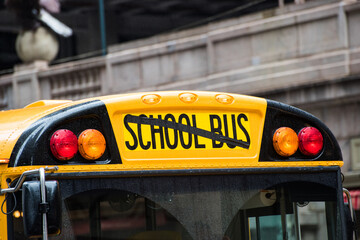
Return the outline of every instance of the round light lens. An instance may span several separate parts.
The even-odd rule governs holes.
[[[80,134],[78,142],[79,146],[79,150],[80,154],[86,159],[89,160],[94,160],[98,159],[104,154],[106,147],[106,143],[105,139],[103,135],[100,131],[93,129],[87,129]]]
[[[323,147],[323,137],[319,130],[313,127],[306,127],[301,130],[300,131],[298,135],[299,141],[299,148],[301,152],[305,155],[310,156],[314,156],[320,153]]]
[[[192,93],[181,93],[179,96],[179,98],[182,102],[187,103],[194,103],[198,98],[198,96],[196,94]]]
[[[217,94],[219,95],[215,95],[217,96],[215,97],[218,102],[224,104],[230,104],[234,102],[234,98],[232,96],[225,94]]]
[[[60,129],[55,132],[52,136],[50,140],[50,148],[53,154],[57,159],[62,160],[68,160],[74,157],[78,150],[78,140],[76,136],[72,131],[65,129]]]
[[[155,94],[147,94],[149,95],[145,95],[141,98],[143,102],[144,103],[150,105],[156,104],[160,102],[161,98],[159,95]]]
[[[21,212],[17,210],[13,212],[13,217],[16,218],[20,218],[21,216]]]
[[[292,155],[297,151],[298,147],[298,137],[294,130],[288,127],[282,127],[278,129],[277,129],[273,136],[273,145],[276,152],[280,155],[284,157],[288,157]]]

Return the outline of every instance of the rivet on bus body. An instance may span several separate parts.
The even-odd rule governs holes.
[[[192,93],[181,93],[179,96],[179,98],[182,102],[187,103],[194,103],[198,98],[198,96],[196,94]]]
[[[160,102],[161,98],[159,95],[155,94],[150,94],[142,96],[142,98],[141,98],[143,102],[143,103],[151,105],[156,104]]]
[[[219,94],[215,96],[216,100],[220,103],[225,104],[230,104],[234,102],[234,98],[232,96],[225,94]]]

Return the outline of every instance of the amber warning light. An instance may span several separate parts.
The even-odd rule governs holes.
[[[95,160],[101,157],[105,151],[106,145],[105,139],[101,132],[97,130],[91,129],[87,129],[80,134],[78,142],[80,155],[81,154],[85,159],[90,160]]]
[[[275,149],[276,152],[280,155],[284,157],[287,157],[292,155],[297,151],[298,147],[298,137],[294,130],[290,128],[286,127],[282,127],[282,128],[277,129],[273,136],[273,145]]]

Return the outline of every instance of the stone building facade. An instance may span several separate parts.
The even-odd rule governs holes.
[[[209,24],[199,27],[174,33],[165,34],[124,44],[108,46],[108,55],[48,66],[44,61],[16,66],[14,73],[0,76],[0,109],[8,109],[21,107],[40,99],[78,99],[107,94],[159,90],[202,90],[230,92],[260,96],[287,103],[309,111],[325,122],[334,133],[342,148],[344,160],[343,172],[348,176],[346,183],[350,187],[360,186],[360,23],[360,1],[326,1],[320,0],[297,4],[289,4],[281,7]]]

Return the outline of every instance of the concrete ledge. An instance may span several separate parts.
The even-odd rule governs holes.
[[[250,94],[261,95],[266,92],[269,92],[275,89],[278,90],[305,85],[317,82],[325,82],[330,79],[334,79],[344,77],[349,75],[348,69],[348,65],[352,66],[360,63],[360,59],[355,57],[349,63],[348,58],[360,54],[360,48],[349,51],[344,50],[325,53],[312,56],[276,62],[219,73],[211,74],[206,77],[173,82],[147,88],[137,89],[142,91],[153,90],[195,89],[200,90],[223,91],[237,92],[244,94]]]

